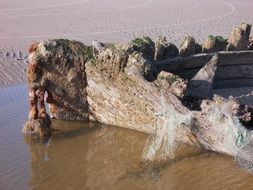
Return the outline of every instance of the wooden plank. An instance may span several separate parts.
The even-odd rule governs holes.
[[[238,65],[249,64],[253,64],[253,51],[241,51],[237,52],[220,52],[219,55],[220,64],[225,66],[226,65]]]
[[[252,87],[253,85],[253,78],[249,78],[245,79],[239,79],[223,80],[225,81],[219,80],[215,80],[213,85],[213,89],[218,89],[231,88],[248,87]]]
[[[244,65],[235,65],[219,66],[217,69],[216,73],[216,77],[214,77],[218,80],[224,80],[237,79],[235,78],[242,79],[253,78],[253,62],[252,64]]]
[[[161,61],[155,63],[155,66],[158,71],[164,70],[165,71],[172,72],[176,72],[183,71],[189,69],[199,69],[204,66],[207,62],[209,62],[212,57],[215,53],[211,53],[207,54],[198,54],[187,57],[178,57]],[[224,51],[222,52],[218,52],[219,56],[220,65],[224,66],[231,65],[236,65],[253,64],[253,51],[246,51],[230,52]]]

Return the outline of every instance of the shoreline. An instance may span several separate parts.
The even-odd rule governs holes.
[[[22,82],[18,83],[20,82],[17,82],[13,83],[4,85],[0,85],[0,90],[6,89],[18,86],[27,86],[27,82]]]

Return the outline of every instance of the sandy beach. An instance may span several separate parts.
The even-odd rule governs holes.
[[[128,41],[139,36],[147,35],[155,39],[160,35],[166,36],[169,41],[174,43],[178,46],[182,40],[186,35],[191,35],[195,37],[200,44],[205,38],[211,34],[215,35],[228,36],[232,28],[240,24],[241,22],[252,23],[253,17],[252,11],[253,2],[250,0],[216,0],[212,1],[204,0],[132,0],[81,0],[57,0],[53,1],[47,0],[43,1],[13,0],[5,0],[0,2],[0,68],[0,87],[16,84],[24,83],[27,63],[27,50],[30,44],[44,39],[63,38],[73,39],[81,41],[88,45],[95,39],[104,42],[113,42]]]
[[[0,0],[0,7],[0,145],[0,189],[24,190],[45,189],[133,189],[198,189],[202,190],[223,189],[240,189],[251,190],[253,185],[252,174],[237,167],[233,159],[227,156],[188,147],[180,153],[175,161],[151,166],[145,164],[142,159],[142,155],[148,136],[141,133],[117,127],[104,127],[92,129],[88,129],[87,123],[67,122],[54,120],[54,128],[62,130],[47,142],[34,141],[21,133],[23,125],[27,120],[29,102],[26,80],[28,61],[28,48],[32,43],[47,39],[64,38],[81,41],[86,45],[91,45],[92,40],[97,40],[103,42],[116,42],[129,41],[137,37],[148,36],[155,40],[161,35],[166,37],[168,41],[179,46],[183,38],[189,35],[195,37],[197,42],[201,44],[210,35],[216,35],[228,37],[233,27],[239,26],[241,22],[253,24],[253,0],[109,0]],[[215,89],[215,93],[226,98],[233,94],[242,104],[253,105],[253,87],[243,87],[238,88]]]

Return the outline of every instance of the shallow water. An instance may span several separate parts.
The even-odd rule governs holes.
[[[161,163],[146,164],[142,160],[142,151],[145,145],[147,139],[147,135],[137,132],[115,127],[103,126],[99,126],[92,128],[90,124],[77,122],[70,122],[54,121],[53,126],[61,130],[46,142],[39,142],[35,140],[23,137],[21,133],[22,125],[25,121],[27,116],[27,98],[25,86],[17,86],[0,90],[0,189],[7,190],[47,189],[52,190],[91,189],[117,189],[124,190],[135,189],[142,190],[154,189],[185,190],[194,189],[198,190],[213,189],[241,189],[248,190],[253,189],[253,175],[241,169],[237,168],[232,159],[226,156],[208,152],[191,147],[185,147],[178,151],[175,161],[168,161]]]

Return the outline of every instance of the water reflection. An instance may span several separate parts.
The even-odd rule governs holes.
[[[236,167],[232,159],[228,157],[186,146],[178,150],[175,160],[156,163],[142,163],[142,152],[147,139],[147,135],[130,130],[109,126],[105,127],[99,125],[91,128],[86,123],[54,121],[54,127],[62,129],[56,133],[46,142],[39,142],[33,139],[26,138],[25,141],[29,147],[31,158],[31,172],[30,189],[55,189],[88,189],[92,190],[103,189],[117,189],[121,190],[136,189],[140,190],[155,189],[183,189],[235,189],[239,188],[248,189],[252,189],[253,183],[253,178],[251,174]]]
[[[79,190],[86,189],[95,190],[99,189],[127,190],[131,189],[146,190],[152,189],[161,190],[165,189],[170,190],[189,190],[238,189],[251,190],[253,186],[253,175],[237,167],[231,158],[221,155],[213,153],[204,153],[191,147],[186,147],[180,150],[178,155],[174,161],[170,162],[146,164],[148,163],[142,163],[142,151],[145,145],[147,135],[133,131],[116,127],[109,127],[97,126],[90,128],[86,123],[54,121],[52,124],[61,129],[51,138],[46,141],[41,142],[35,139],[26,138],[24,143],[21,131],[22,125],[27,119],[27,89],[23,86],[19,86],[1,90],[0,99],[0,189],[22,190],[26,190],[30,189],[35,190],[64,190],[75,189]]]
[[[31,157],[31,180],[30,185],[31,189],[104,189],[113,188],[117,182],[119,177],[123,175],[126,171],[132,167],[138,167],[139,160],[141,159],[142,151],[146,138],[143,134],[123,129],[119,130],[113,127],[98,126],[91,128],[89,128],[88,124],[75,122],[54,122],[54,127],[61,128],[61,131],[52,136],[48,141],[39,143],[36,139],[25,138],[25,141],[29,146]]]

